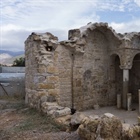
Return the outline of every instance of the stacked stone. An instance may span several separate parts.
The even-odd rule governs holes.
[[[89,24],[79,29],[69,30],[69,40],[60,42],[58,44],[58,38],[49,33],[41,34],[34,33],[25,41],[26,49],[25,47],[26,57],[26,102],[32,106],[40,109],[42,105],[45,109],[43,102],[49,102],[56,103],[60,106],[66,107],[78,110],[90,109],[96,106],[116,105],[116,98],[117,94],[123,94],[123,104],[125,104],[126,97],[128,86],[128,81],[125,85],[122,79],[124,75],[122,72],[127,70],[131,68],[133,60],[136,54],[140,53],[139,46],[139,33],[134,33],[122,35],[117,33],[110,27],[105,23],[94,23],[96,24],[89,23]],[[132,73],[138,73],[136,76],[130,76],[131,81],[136,81],[135,79],[139,76],[139,66],[134,65]],[[131,83],[135,85],[130,87],[136,87],[133,90],[137,89],[135,82]],[[135,93],[134,98],[138,97]]]
[[[43,111],[43,112],[54,116],[60,116],[68,114],[70,114],[70,109],[68,108],[64,108],[60,106],[58,106],[57,101],[58,103],[59,87],[59,78],[58,74],[59,74],[57,66],[57,59],[58,55],[55,51],[55,50],[58,45],[58,38],[49,33],[41,34],[39,34],[33,33],[33,34],[29,36],[25,43],[26,67],[26,103],[27,103],[32,107],[38,108],[38,109]]]
[[[121,120],[112,114],[108,113],[103,114],[105,115],[99,116],[97,115],[85,117],[81,122],[81,124],[78,129],[78,134],[79,132],[80,137],[86,140],[139,140],[140,138],[140,126],[138,125],[132,126],[129,124],[125,124],[121,122]]]

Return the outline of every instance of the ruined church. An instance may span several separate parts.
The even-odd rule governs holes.
[[[116,33],[115,30],[109,27],[107,23],[90,23],[78,29],[69,30],[68,35],[68,40],[62,41],[59,42],[57,37],[48,32],[43,34],[37,33],[33,33],[29,36],[25,42],[26,70],[25,84],[26,86],[26,102],[31,106],[43,111],[44,112],[55,116],[59,116],[70,113],[72,109],[76,110],[80,110],[93,109],[96,105],[103,106],[109,106],[117,104],[117,97],[119,94],[121,108],[127,109],[127,99],[128,93],[131,93],[132,99],[132,103],[138,103],[138,91],[140,88],[140,33],[136,32],[126,33],[124,34]]]

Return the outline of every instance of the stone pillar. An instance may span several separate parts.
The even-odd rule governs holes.
[[[139,98],[139,114],[140,112],[140,89],[138,90]]]
[[[125,109],[127,109],[127,95],[128,91],[129,77],[129,70],[127,69],[123,69],[123,91],[122,100],[123,106],[121,106]]]
[[[132,94],[131,93],[127,93],[127,110],[130,111],[132,110]]]
[[[120,109],[121,107],[121,94],[117,94],[117,108]]]

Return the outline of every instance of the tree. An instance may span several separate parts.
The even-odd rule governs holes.
[[[15,66],[25,67],[25,58],[24,57],[20,57],[20,58],[17,59],[16,57],[15,61],[14,59],[13,66]]]

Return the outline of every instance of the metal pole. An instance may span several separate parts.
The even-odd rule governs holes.
[[[6,93],[7,96],[9,96],[7,92],[4,88],[0,82],[0,85],[5,93]]]

